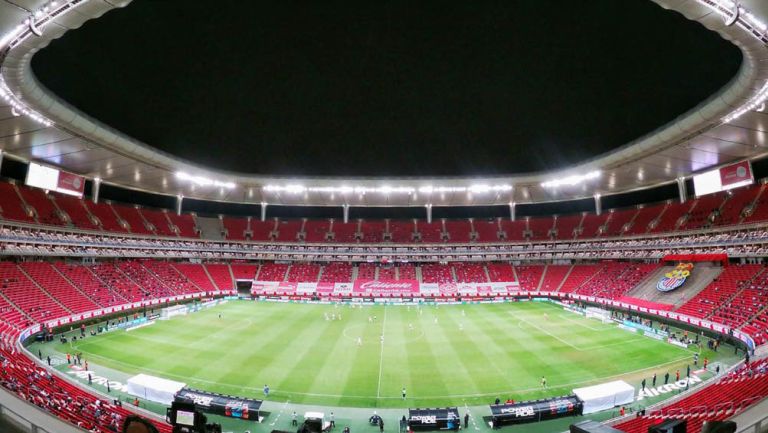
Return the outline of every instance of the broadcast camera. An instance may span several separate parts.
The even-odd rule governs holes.
[[[173,426],[173,433],[222,433],[221,425],[214,423],[208,424],[206,416],[201,412],[196,410],[194,403],[173,402],[171,407],[167,409],[166,416],[166,421]]]

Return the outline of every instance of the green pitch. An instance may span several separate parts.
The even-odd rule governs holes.
[[[224,393],[261,398],[264,384],[271,386],[270,400],[338,406],[391,407],[484,404],[499,398],[529,399],[570,393],[573,388],[620,378],[635,384],[656,372],[659,376],[685,367],[693,355],[690,351],[575,315],[549,303],[525,303],[411,307],[401,306],[350,307],[346,306],[243,302],[231,302],[215,308],[129,332],[120,330],[58,347],[61,352],[81,351],[90,362],[133,374],[144,373],[186,382],[191,387]],[[326,320],[325,314],[341,316],[340,320]],[[545,376],[549,387],[544,390],[539,381]],[[406,401],[402,399],[401,388],[406,387]]]

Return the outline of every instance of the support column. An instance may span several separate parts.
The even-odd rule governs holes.
[[[687,200],[687,193],[685,183],[685,178],[683,177],[678,177],[677,179],[679,198],[679,200],[681,204],[686,202]]]
[[[95,204],[99,202],[99,195],[101,182],[101,178],[97,177],[93,179],[92,194],[92,200]]]
[[[261,205],[260,212],[260,219],[263,223],[266,219],[266,215],[268,203],[262,201],[260,204]]]
[[[182,209],[183,195],[179,194],[178,196],[177,194],[176,207],[176,211],[177,215],[181,215],[182,211]]]
[[[511,221],[515,221],[516,219],[516,203],[514,202],[510,202],[509,205],[510,219]]]
[[[344,204],[343,207],[343,221],[345,224],[349,222],[349,206],[348,204]]]
[[[2,149],[0,149],[0,171],[2,168],[3,158],[4,154]]]
[[[427,223],[432,223],[432,204],[426,204],[425,207],[426,209]]]
[[[601,197],[600,193],[595,193],[594,197],[595,205],[595,210],[597,216],[601,215],[602,211]]]

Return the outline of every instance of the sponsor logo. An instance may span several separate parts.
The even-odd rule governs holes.
[[[535,416],[535,411],[533,406],[523,406],[521,407],[505,408],[500,411],[503,414],[510,414],[516,417],[530,417]]]
[[[434,415],[421,415],[419,416],[414,416],[410,418],[413,421],[417,421],[423,424],[436,424],[438,418]]]
[[[636,398],[636,401],[640,401],[647,397],[654,397],[671,392],[688,388],[691,385],[702,382],[702,379],[695,375],[692,375],[688,378],[684,378],[678,381],[664,385],[659,386],[655,388],[647,388],[640,390]]]
[[[665,274],[658,282],[656,286],[657,290],[664,292],[669,292],[683,285],[687,278],[689,277],[694,266],[692,263],[680,263],[671,271]]]
[[[360,288],[367,291],[380,290],[387,290],[402,289],[406,290],[411,289],[412,285],[411,283],[382,282],[378,281],[371,281],[360,284]]]
[[[106,389],[107,383],[109,383],[110,389],[123,392],[127,392],[127,385],[117,381],[112,381],[107,378],[102,376],[96,375],[92,371],[80,370],[71,370],[66,372],[69,374],[75,376],[82,380],[87,380],[89,374],[91,374],[92,384],[102,386]]]
[[[207,407],[209,407],[212,401],[213,401],[213,397],[207,396],[191,393],[184,393],[184,397],[191,399],[195,404]]]

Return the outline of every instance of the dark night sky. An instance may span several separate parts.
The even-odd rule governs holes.
[[[525,172],[565,166],[604,153],[655,129],[707,98],[735,75],[742,57],[736,48],[701,26],[645,0],[551,0],[436,2],[302,2],[137,0],[124,9],[113,11],[54,42],[33,58],[33,67],[41,82],[73,105],[105,123],[168,152],[211,167],[253,173],[303,175],[477,175]]]

